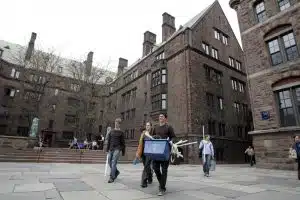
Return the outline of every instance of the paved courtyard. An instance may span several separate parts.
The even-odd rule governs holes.
[[[184,199],[193,200],[224,200],[228,199],[245,200],[282,200],[286,199],[291,200],[299,200],[300,192],[300,181],[296,179],[296,172],[288,171],[280,171],[251,168],[245,165],[219,165],[211,177],[207,178],[203,177],[201,170],[201,166],[189,165],[170,166],[167,187],[167,194],[163,197],[156,196],[158,186],[156,178],[153,184],[145,189],[139,188],[142,165],[135,166],[128,164],[119,166],[121,173],[116,182],[112,184],[107,184],[107,178],[104,177],[104,165],[58,164],[15,163],[0,163],[0,200],[7,200],[83,200],[132,200],[145,199],[152,200],[165,199],[180,200]]]

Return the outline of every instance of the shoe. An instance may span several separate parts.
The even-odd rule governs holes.
[[[119,171],[116,171],[115,180],[117,178],[120,173]]]
[[[110,178],[108,181],[108,183],[113,183],[114,181],[114,179]]]
[[[147,182],[148,184],[152,184],[153,180],[148,180]]]
[[[147,186],[147,184],[141,184],[142,189],[143,188],[146,188]]]
[[[160,190],[157,195],[159,196],[163,196],[165,194],[165,190]]]

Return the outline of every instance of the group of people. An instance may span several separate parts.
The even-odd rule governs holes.
[[[71,149],[84,149],[99,150],[103,149],[104,140],[104,136],[102,134],[98,140],[96,138],[90,142],[89,142],[87,138],[85,139],[83,143],[78,142],[78,140],[75,136],[71,142],[70,140],[69,147]]]
[[[145,188],[153,182],[153,176],[152,167],[156,175],[159,185],[158,196],[162,196],[166,191],[166,187],[167,177],[168,173],[169,161],[164,161],[152,160],[144,154],[144,145],[145,141],[152,138],[159,139],[169,139],[170,143],[170,149],[172,144],[175,137],[176,137],[173,128],[167,122],[167,114],[159,114],[159,125],[153,128],[151,122],[147,122],[145,128],[142,132],[140,137],[139,142],[138,148],[136,154],[136,159],[141,160],[144,167],[141,178],[141,187]],[[107,183],[113,183],[119,175],[120,171],[118,170],[117,165],[119,159],[121,155],[125,156],[125,149],[126,149],[124,132],[120,128],[121,119],[117,118],[115,121],[115,128],[110,130],[106,137],[107,142],[106,151],[108,154],[108,163],[111,169],[110,173],[110,177]],[[209,135],[205,135],[199,146],[199,155],[202,159],[204,176],[209,177],[212,160],[214,160],[214,147],[211,141]],[[295,139],[295,143],[294,147],[297,151],[298,157],[298,177],[300,180],[300,140],[298,136]],[[249,148],[244,152],[249,155],[250,159],[250,163],[252,166],[254,162],[254,155],[255,155],[253,147],[249,146]]]
[[[139,146],[136,155],[137,159],[142,160],[144,167],[141,180],[141,187],[144,188],[152,183],[152,171],[151,164],[158,180],[159,184],[159,188],[158,195],[161,196],[166,192],[166,185],[169,163],[169,161],[164,161],[152,160],[148,157],[144,155],[143,149],[143,145],[145,140],[149,139],[149,136],[156,138],[165,139],[169,139],[171,144],[173,139],[175,138],[175,134],[173,128],[167,124],[167,114],[159,114],[159,126],[152,128],[152,124],[149,122],[146,123],[146,128],[142,133],[139,142]],[[115,128],[111,130],[108,134],[107,139],[107,146],[106,150],[108,154],[108,163],[111,169],[110,176],[108,183],[113,183],[120,173],[117,167],[117,163],[122,152],[123,156],[125,153],[125,140],[123,131],[120,130],[120,125],[121,119],[115,119]]]

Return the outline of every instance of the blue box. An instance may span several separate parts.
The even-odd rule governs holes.
[[[144,147],[144,155],[149,157],[153,160],[162,161],[168,161],[170,157],[170,145],[168,140],[164,139],[156,139],[152,140],[145,140]]]

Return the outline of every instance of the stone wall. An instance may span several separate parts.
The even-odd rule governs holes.
[[[257,166],[260,167],[265,168],[280,169],[295,170],[297,169],[295,160],[290,159],[288,158],[289,154],[289,149],[293,144],[293,135],[300,134],[300,130],[296,131],[291,131],[284,129],[275,129],[274,132],[267,132],[259,134],[253,134],[253,142],[255,150]]]
[[[13,136],[8,136],[0,135],[0,148],[10,148],[17,149],[17,150],[29,148],[33,148],[35,144],[38,141],[34,138],[23,137]]]

